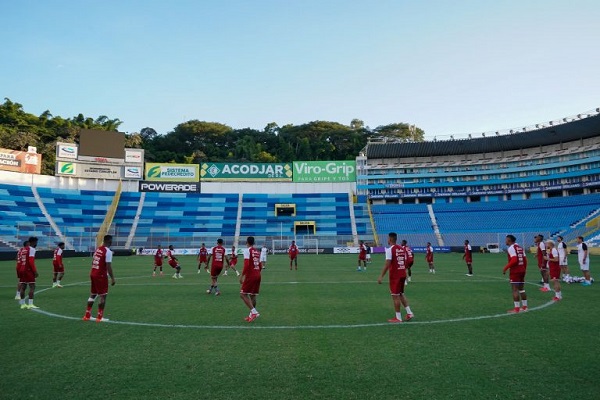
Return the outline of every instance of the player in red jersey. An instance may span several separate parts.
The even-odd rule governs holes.
[[[163,276],[163,260],[164,254],[161,245],[159,244],[156,251],[154,255],[154,266],[152,276],[156,276],[156,271],[157,267],[159,268],[160,272],[160,276]]]
[[[231,253],[228,264],[225,269],[225,271],[223,275],[226,276],[228,272],[229,269],[233,269],[235,272],[238,277],[240,274],[235,267],[237,265],[238,257],[237,251],[235,246],[232,246]]]
[[[367,257],[367,248],[363,240],[362,242],[362,239],[359,243],[359,247],[358,264],[357,271],[362,271],[361,266],[363,267],[365,272],[367,269],[367,261],[366,263]]]
[[[550,290],[548,275],[548,265],[546,259],[546,249],[543,235],[538,235],[534,237],[534,241],[537,249],[536,254],[537,262],[540,273],[542,277],[542,282],[543,286],[539,290],[545,292],[551,291]]]
[[[296,271],[297,269],[297,258],[299,251],[295,241],[292,241],[290,246],[288,250],[288,254],[290,259],[290,270],[292,270],[292,263],[294,263]]]
[[[111,277],[111,285],[114,286],[116,282],[113,274],[112,263],[113,253],[110,249],[112,242],[112,235],[105,235],[103,239],[103,245],[97,248],[94,254],[90,275],[91,285],[90,297],[88,298],[87,307],[84,315],[83,320],[87,321],[91,319],[91,311],[95,301],[98,296],[100,297],[96,322],[107,321],[103,317],[108,291],[108,277]]]
[[[19,302],[21,309],[35,309],[40,308],[33,304],[36,284],[36,279],[39,275],[35,265],[35,259],[36,249],[38,241],[38,237],[30,237],[24,244],[23,248],[19,250],[17,258],[17,271],[19,278],[19,294],[20,298]],[[29,285],[28,302],[25,302],[25,290]]]
[[[206,248],[204,243],[202,243],[198,255],[198,272],[196,273],[200,274],[203,263],[205,265],[204,268],[207,273],[210,273],[209,269],[208,258],[208,249]]]
[[[261,270],[262,266],[260,262],[260,251],[253,247],[255,241],[254,237],[248,237],[246,243],[247,247],[244,251],[244,264],[243,271],[240,277],[241,290],[240,291],[240,296],[245,304],[250,310],[250,315],[244,319],[248,322],[252,322],[260,315],[256,308],[257,303],[256,298],[259,294],[261,279]]]
[[[172,278],[177,279],[183,278],[184,277],[180,274],[181,268],[179,264],[177,259],[174,254],[174,249],[173,245],[169,245],[167,253],[168,262],[171,267],[176,271],[172,277]]]
[[[53,258],[53,282],[52,287],[60,288],[64,287],[61,284],[61,280],[64,276],[64,267],[62,255],[63,251],[65,247],[65,243],[60,241],[54,251]]]
[[[406,283],[411,282],[412,271],[412,267],[414,263],[414,254],[412,250],[409,245],[408,245],[406,240],[402,240],[401,244],[404,248],[406,252],[407,258],[407,265],[406,263],[407,271],[407,278]]]
[[[472,263],[472,248],[469,242],[469,240],[465,240],[464,245],[464,251],[463,258],[465,261],[468,269],[468,273],[465,275],[471,277],[473,276]]]
[[[426,262],[428,263],[429,269],[429,273],[431,273],[435,274],[434,257],[434,253],[433,248],[430,242],[427,242],[426,251]]]
[[[508,247],[507,253],[508,255],[508,262],[503,269],[503,274],[506,274],[506,271],[510,269],[509,279],[512,289],[514,308],[508,311],[510,313],[518,313],[521,311],[527,311],[527,296],[524,287],[527,263],[527,259],[523,248],[517,244],[515,236],[507,234],[505,243]]]
[[[20,293],[21,289],[20,274],[20,268],[19,255],[22,249],[25,248],[29,248],[29,241],[24,241],[23,243],[23,247],[17,252],[16,265],[17,284],[16,291],[15,300],[21,300],[21,296]]]
[[[548,262],[549,276],[553,283],[555,295],[553,299],[554,301],[558,301],[562,300],[560,277],[561,273],[560,258],[558,250],[555,246],[554,241],[548,240],[546,243],[546,253],[545,260]]]
[[[218,288],[218,277],[221,273],[223,269],[224,264],[228,264],[226,265],[229,266],[229,261],[226,255],[226,250],[223,246],[223,241],[220,237],[217,241],[217,246],[213,247],[211,253],[208,258],[208,263],[211,264],[211,284],[210,289],[207,289],[207,294],[212,294],[213,289],[215,291],[215,295],[218,296],[221,294]]]
[[[381,284],[385,275],[389,270],[389,286],[394,305],[395,313],[395,317],[387,321],[393,323],[398,323],[402,322],[401,309],[402,304],[407,312],[406,321],[410,321],[414,316],[409,306],[408,301],[404,293],[406,277],[407,260],[407,256],[405,248],[397,243],[397,234],[393,232],[388,234],[388,244],[390,247],[386,249],[386,258],[385,265],[378,279],[378,284]]]

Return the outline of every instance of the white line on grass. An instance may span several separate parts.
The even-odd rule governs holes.
[[[273,326],[263,326],[254,324],[250,325],[198,325],[168,324],[111,320],[103,322],[108,324],[149,327],[166,328],[203,329],[211,330],[220,329],[226,330],[235,329],[266,329],[283,330],[330,329],[343,329],[375,327],[396,325],[400,326],[413,325],[426,325],[448,323],[464,322],[506,317],[514,316],[519,314],[502,313],[498,314],[427,321],[413,321],[406,323],[398,324],[382,323],[360,324],[350,324],[344,325],[340,324],[320,325]],[[74,317],[53,313],[39,309],[34,309],[33,311],[50,317],[77,321],[81,321],[81,318]],[[348,281],[346,282],[304,282],[304,284],[309,284],[336,283],[340,284],[349,283],[369,283],[369,281]],[[554,304],[553,300],[536,307],[530,308],[528,312],[540,310],[548,307]],[[473,280],[451,280],[443,281],[423,281],[428,283],[439,282],[476,282]],[[89,281],[72,283],[64,286],[76,286],[90,283]],[[148,276],[131,276],[119,278],[122,279],[130,279],[143,278]],[[143,286],[149,286],[142,284],[123,284],[120,286],[132,286],[136,285]],[[49,287],[36,292],[39,294],[53,288]],[[295,284],[303,282],[278,282],[282,284]],[[174,282],[167,285],[179,285]],[[182,285],[191,285],[189,282]]]

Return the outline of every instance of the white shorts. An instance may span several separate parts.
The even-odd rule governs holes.
[[[581,262],[580,264],[580,269],[583,271],[589,271],[589,260],[588,262],[582,264]]]
[[[265,257],[260,257],[260,261],[261,263],[265,263],[267,262],[267,258]]]
[[[566,260],[560,260],[559,263],[560,266],[568,266],[568,261]]]
[[[370,260],[371,259],[371,255],[369,254],[367,254],[366,257],[367,260]]]

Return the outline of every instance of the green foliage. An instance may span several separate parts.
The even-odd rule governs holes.
[[[296,160],[337,160],[354,159],[371,137],[385,137],[403,141],[422,141],[424,132],[419,128],[403,123],[396,123],[369,129],[361,119],[353,119],[349,125],[328,121],[314,121],[300,125],[286,125],[281,127],[275,122],[268,123],[263,130],[247,128],[235,129],[222,123],[192,120],[178,124],[173,130],[163,135],[158,134],[153,128],[147,127],[126,136],[126,147],[145,148],[147,161],[160,162],[199,163],[208,161],[255,162],[290,162]],[[43,157],[42,174],[54,174],[55,146],[57,141],[77,143],[80,128],[114,131],[123,123],[120,119],[101,115],[95,119],[81,114],[67,119],[53,115],[47,110],[38,116],[24,111],[22,105],[7,99],[0,106],[0,147],[25,151],[28,145],[36,146]]]

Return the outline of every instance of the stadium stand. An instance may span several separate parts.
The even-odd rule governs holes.
[[[238,194],[206,194],[184,193],[146,193],[144,205],[137,227],[135,245],[143,247],[153,247],[159,244],[165,246],[171,244],[177,247],[199,247],[202,242],[215,239],[220,236],[231,237],[235,236],[235,227],[237,218]],[[128,227],[133,223],[131,215],[136,213],[131,208],[135,198],[128,195],[128,204],[118,208],[115,225],[119,226],[123,222]]]
[[[47,220],[40,209],[30,187],[4,184],[0,184],[0,237],[4,243],[0,250],[13,250],[17,247],[21,246],[22,242],[31,236],[38,236],[40,240],[38,246],[42,248],[51,246],[49,237],[54,236]]]

